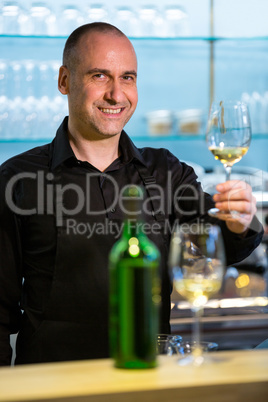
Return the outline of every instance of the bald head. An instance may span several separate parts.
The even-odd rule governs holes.
[[[77,49],[81,38],[85,35],[89,35],[94,33],[98,33],[118,36],[119,37],[124,37],[127,39],[126,35],[116,27],[110,24],[102,22],[96,22],[92,23],[86,24],[79,27],[71,33],[66,42],[63,53],[63,65],[67,67],[70,70],[74,70],[79,62],[79,59]]]

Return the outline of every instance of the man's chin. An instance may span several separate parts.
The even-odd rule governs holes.
[[[101,136],[104,138],[111,138],[117,136],[121,134],[121,130],[120,132],[111,132],[101,133]]]
[[[122,131],[122,130],[119,132],[108,131],[104,132],[96,132],[93,134],[92,132],[90,135],[90,139],[95,140],[102,140],[112,138],[120,135]]]

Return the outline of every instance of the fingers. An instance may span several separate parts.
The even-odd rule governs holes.
[[[219,202],[223,202],[231,199],[233,201],[239,200],[243,200],[250,201],[252,198],[252,194],[251,189],[244,189],[238,188],[236,187],[229,191],[222,193],[215,194],[214,199],[214,201]]]
[[[225,209],[229,210],[235,207],[239,207],[239,211],[242,210],[249,214],[249,205],[253,204],[254,206],[256,203],[255,197],[253,196],[251,186],[247,183],[243,181],[234,181],[227,181],[229,182],[219,184],[216,188],[219,192],[212,197],[218,206],[216,205],[219,209]]]
[[[255,197],[251,196],[253,197],[250,199],[245,200],[239,199],[232,199],[224,201],[218,202],[216,202],[215,207],[222,211],[236,211],[240,213],[249,214],[255,214],[256,212],[256,201]]]
[[[257,211],[256,204],[256,200],[252,193],[252,190],[250,185],[244,181],[232,180],[234,181],[228,181],[224,183],[219,184],[216,188],[219,193],[214,195],[213,198],[215,202],[215,207],[219,209],[222,212],[227,212],[221,214],[220,219],[230,222],[235,222],[241,226],[237,229],[241,230],[243,225],[248,227],[253,217]]]
[[[214,195],[214,201],[219,202],[228,200],[232,199],[233,200],[246,200],[250,201],[252,197],[252,191],[251,186],[247,183],[243,181],[234,180],[219,184],[216,188],[219,193]]]

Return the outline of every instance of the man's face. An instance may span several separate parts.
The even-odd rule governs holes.
[[[118,36],[101,33],[91,33],[83,36],[78,43],[77,52],[78,62],[75,68],[69,71],[68,99],[69,105],[69,127],[80,133],[83,137],[99,139],[119,134],[134,112],[136,108],[138,99],[136,82],[137,78],[137,62],[135,52],[131,44],[127,38]]]

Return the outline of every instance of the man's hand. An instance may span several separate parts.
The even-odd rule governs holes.
[[[226,224],[229,229],[230,230],[235,233],[240,234],[244,233],[248,229],[253,218],[257,210],[256,205],[256,200],[252,193],[252,189],[250,185],[243,181],[237,180],[232,180],[224,183],[218,184],[216,187],[218,193],[213,196],[213,198],[216,204],[215,207],[222,211],[231,212],[232,218],[224,216],[224,214],[219,218],[226,221]]]

